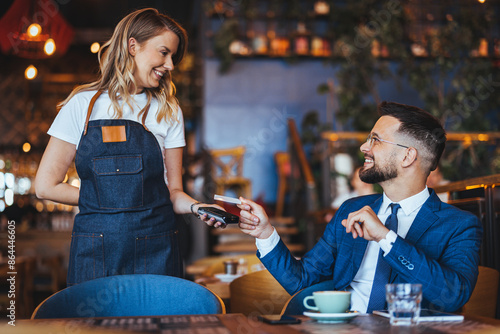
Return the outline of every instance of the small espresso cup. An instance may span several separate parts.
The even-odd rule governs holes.
[[[347,291],[315,291],[312,296],[305,297],[303,301],[304,307],[308,309],[322,313],[344,313],[349,310],[351,299],[351,292]],[[313,299],[316,306],[310,306],[308,300]]]

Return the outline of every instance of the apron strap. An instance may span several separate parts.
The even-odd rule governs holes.
[[[150,132],[146,126],[145,123],[148,113],[150,106],[150,105],[149,103],[144,111],[142,118],[142,124],[146,131]]]
[[[92,98],[89,105],[85,123],[84,131],[83,135],[86,135],[88,127],[88,125],[92,110],[96,100],[102,93],[102,91],[97,91],[97,92]]]
[[[86,135],[89,121],[95,102],[102,93],[102,91],[97,91],[97,92],[92,98],[89,105],[85,123],[84,131],[83,135]],[[147,117],[150,105],[149,103],[144,111],[142,118],[142,124],[146,131],[150,132],[149,131],[145,124],[145,121]]]

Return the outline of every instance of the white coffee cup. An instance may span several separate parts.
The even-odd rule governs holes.
[[[347,291],[315,291],[312,296],[305,297],[303,301],[304,307],[308,309],[322,313],[344,313],[348,311],[350,307],[351,297],[351,292]],[[313,299],[316,306],[312,306],[307,302],[311,299]]]

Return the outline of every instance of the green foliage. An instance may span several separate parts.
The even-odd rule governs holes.
[[[320,121],[318,111],[312,110],[307,113],[302,120],[301,125],[301,140],[304,145],[315,145],[320,143],[320,139],[318,135],[320,133],[331,129],[331,124],[321,123]]]
[[[471,52],[479,47],[481,37],[493,42],[490,32],[498,29],[499,18],[493,7],[498,5],[492,2],[463,4],[448,2],[423,5],[415,11],[424,11],[440,5],[440,13],[448,13],[442,19],[416,22],[416,13],[408,9],[411,3],[394,0],[375,0],[339,1],[330,0],[330,27],[326,35],[332,37],[335,43],[334,52],[330,60],[334,66],[341,66],[336,75],[335,92],[327,83],[318,86],[318,94],[334,94],[338,107],[335,113],[335,130],[369,131],[378,117],[375,106],[382,101],[376,83],[385,81],[406,82],[415,90],[423,103],[422,107],[440,119],[448,132],[475,132],[500,131],[500,60],[493,61],[490,57],[476,57]],[[499,150],[495,142],[449,143],[442,160],[445,176],[452,180],[491,174],[500,172]],[[221,72],[227,71],[233,61],[233,56],[229,51],[229,46],[237,37],[238,21],[227,19],[214,37],[214,48],[216,56],[221,60],[220,67]],[[317,144],[321,131],[325,129],[332,130],[332,124],[320,124],[318,116],[308,114],[303,123],[303,140],[313,146]],[[306,0],[270,0],[269,5],[271,12],[278,13],[280,8],[286,8],[284,16],[288,18],[302,18],[301,5]],[[241,4],[245,17],[252,18],[257,15],[259,0],[244,0]],[[413,50],[415,41],[410,39],[413,29],[422,24],[417,42],[425,56],[416,56]]]
[[[417,92],[424,104],[423,108],[440,118],[447,131],[468,132],[499,131],[500,82],[499,69],[490,58],[471,57],[471,51],[478,48],[480,39],[488,36],[491,23],[499,20],[488,7],[480,11],[465,10],[459,7],[453,13],[452,18],[428,31],[425,36],[427,57],[416,57],[411,50],[412,42],[408,40],[405,34],[412,20],[402,8],[391,7],[392,1],[362,0],[336,9],[336,17],[338,24],[335,28],[340,46],[342,65],[337,74],[338,86],[342,87],[337,92],[339,107],[337,119],[357,131],[369,131],[378,115],[374,112],[380,100],[376,83],[385,80],[406,80]],[[495,143],[474,142],[449,144],[442,161],[444,174],[453,180],[492,174],[500,172],[498,153],[498,149]],[[377,42],[387,47],[391,58],[374,57],[370,46]],[[389,70],[389,58],[397,67],[395,74]],[[338,64],[339,58],[337,53],[332,59],[333,64]],[[390,16],[383,16],[389,12]]]
[[[215,56],[220,60],[219,69],[219,73],[224,73],[228,71],[234,61],[234,55],[230,51],[229,47],[232,42],[237,39],[238,29],[239,25],[237,19],[227,19],[223,21],[223,22],[219,30],[215,33],[214,38],[214,44],[213,44]]]

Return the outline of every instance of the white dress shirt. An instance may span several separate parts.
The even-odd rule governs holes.
[[[392,244],[395,242],[397,237],[395,232],[391,231],[386,235],[386,238],[377,243],[376,241],[369,241],[362,261],[360,267],[347,291],[352,291],[351,298],[351,310],[355,310],[359,312],[366,313],[373,283],[376,269],[379,251],[381,248],[384,252],[384,256],[388,254],[392,248]],[[397,213],[398,219],[398,231],[397,235],[404,239],[421,207],[429,197],[429,192],[427,186],[422,192],[398,202],[401,206]],[[260,253],[260,257],[263,257],[275,248],[280,239],[276,229],[268,239],[256,239],[256,245]],[[384,193],[382,203],[377,216],[383,223],[391,213],[390,204],[393,203]]]

